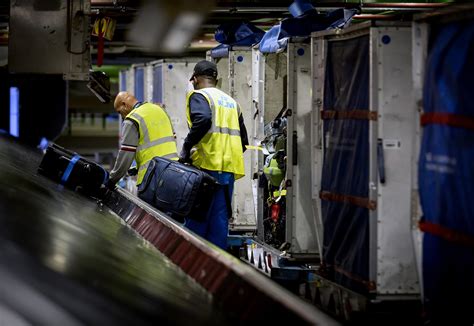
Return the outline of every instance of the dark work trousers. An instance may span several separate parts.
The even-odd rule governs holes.
[[[225,191],[228,191],[228,199],[232,198],[234,183],[234,176],[232,173],[211,171],[205,171],[216,179],[221,186],[219,187],[214,196],[205,221],[200,222],[187,218],[184,225],[189,229],[217,246],[225,250],[227,247],[228,225],[229,215],[229,210],[225,194]]]

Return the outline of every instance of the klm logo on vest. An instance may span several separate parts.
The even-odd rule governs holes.
[[[235,109],[235,102],[230,102],[226,97],[222,96],[217,101],[219,106],[224,107],[230,109]]]

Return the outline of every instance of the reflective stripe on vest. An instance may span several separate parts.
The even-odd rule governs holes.
[[[175,160],[179,159],[178,157],[175,138],[173,134],[173,130],[170,119],[164,110],[156,104],[144,103],[132,111],[126,118],[136,122],[139,129],[139,141],[135,157],[137,164],[138,172],[137,181],[137,185],[141,183],[146,172],[150,160],[157,156],[164,157]]]
[[[207,133],[195,147],[196,151],[191,156],[194,165],[200,168],[215,171],[228,172],[233,173],[236,179],[244,177],[243,151],[240,136],[239,116],[240,112],[238,105],[231,97],[216,88],[204,88],[206,89],[197,90],[189,94],[187,100],[187,111],[188,125],[192,128],[192,122],[190,118],[189,98],[195,93],[203,95],[208,102],[212,113],[212,123],[211,127]]]
[[[216,125],[214,114],[213,116],[213,121],[212,126],[209,130],[208,133],[216,133],[227,134],[240,137],[240,129],[233,129],[226,127],[221,127]],[[205,93],[210,101],[210,105],[212,113],[213,112],[215,112],[215,108],[216,106],[213,97],[207,92],[203,90],[201,92]],[[239,117],[240,113],[238,110],[238,115]]]

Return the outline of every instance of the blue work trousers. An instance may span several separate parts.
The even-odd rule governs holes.
[[[234,176],[232,173],[211,171],[205,171],[216,179],[220,185],[214,196],[208,212],[205,221],[201,222],[187,218],[184,225],[189,229],[217,246],[225,250],[227,246],[228,226],[229,212],[225,195],[225,191],[229,191],[229,199],[232,198],[234,183]]]

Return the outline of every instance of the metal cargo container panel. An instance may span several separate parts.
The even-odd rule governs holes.
[[[131,67],[126,70],[126,87],[125,91],[129,92],[133,94],[134,92],[134,84],[135,78],[134,69]]]
[[[155,103],[162,103],[163,101],[163,65],[161,64],[157,64],[152,66],[153,74],[153,81],[152,85],[153,85],[152,97],[151,101]]]
[[[256,143],[263,140],[266,135],[265,128],[278,116],[285,111],[287,120],[286,161],[286,218],[284,234],[284,241],[290,245],[285,251],[295,257],[300,256],[312,257],[316,258],[319,254],[317,239],[317,220],[312,208],[311,183],[308,172],[311,167],[311,157],[307,155],[311,137],[311,53],[309,45],[298,39],[292,39],[285,51],[280,53],[262,54],[255,48],[253,52],[253,93],[252,97],[256,114],[253,135]],[[264,207],[266,200],[263,189],[259,188],[256,193],[259,238],[264,242]],[[262,153],[255,153],[252,164],[252,169],[261,174],[264,166],[263,162],[264,158]]]
[[[321,32],[312,34],[313,64],[313,125],[316,129],[313,133],[313,197],[320,192],[314,208],[319,211],[324,222],[323,251],[324,262],[339,266],[332,266],[333,280],[346,287],[362,292],[395,297],[403,296],[416,298],[420,293],[412,234],[413,153],[417,135],[415,125],[416,110],[411,81],[411,28],[394,24],[366,23],[337,32]],[[365,59],[365,68],[356,74],[351,84],[339,77],[349,78],[343,72],[362,65]],[[352,49],[359,54],[359,63],[340,58],[339,62],[331,62]],[[359,96],[365,92],[369,99],[362,102]],[[365,154],[358,153],[362,147],[369,146]],[[369,126],[367,131],[357,125],[361,123]],[[366,88],[352,92],[350,87]],[[337,180],[340,176],[337,167],[344,176],[343,180]],[[347,104],[337,102],[344,98],[348,100]],[[327,134],[330,124],[334,131]],[[351,163],[343,158],[352,158]],[[358,134],[348,135],[355,132],[359,128]],[[335,155],[327,156],[332,151]]]
[[[292,111],[288,118],[287,141],[287,178],[291,181],[291,185],[287,189],[287,213],[286,238],[293,246],[289,249],[293,255],[299,254],[306,255],[316,255],[320,252],[317,243],[317,235],[316,216],[312,210],[311,181],[310,175],[311,167],[311,158],[308,152],[311,141],[311,53],[309,44],[290,41],[287,48],[288,69],[287,94],[287,108]]]
[[[227,94],[229,94],[230,86],[229,77],[230,79],[229,66],[228,57],[225,57],[221,58],[217,58],[211,59],[216,63],[218,71],[217,87]]]
[[[145,65],[143,64],[139,64],[137,65],[132,65],[132,67],[134,78],[133,85],[134,85],[133,89],[133,93],[135,97],[139,101],[145,101]]]
[[[229,57],[224,59],[228,59],[229,71],[229,78],[230,90],[228,94],[236,100],[240,106],[249,137],[249,144],[253,144],[251,137],[253,128],[253,118],[254,114],[253,109],[251,93],[252,63],[252,53],[250,48],[240,48],[234,47],[229,52]],[[232,230],[251,231],[256,229],[256,219],[253,195],[252,186],[252,181],[253,175],[251,167],[252,148],[244,153],[245,177],[237,181],[234,186],[233,205],[233,220],[230,224]]]
[[[151,100],[164,105],[164,107],[170,118],[176,135],[176,140],[179,152],[181,150],[183,142],[189,131],[186,115],[186,92],[187,86],[195,65],[202,58],[184,58],[182,59],[170,59],[160,60],[148,63],[152,68],[152,79],[150,83],[153,87]]]
[[[119,91],[126,91],[127,89],[127,70],[121,70],[119,74]]]

